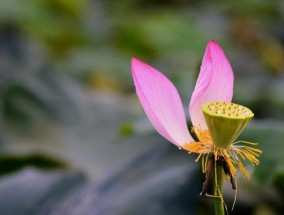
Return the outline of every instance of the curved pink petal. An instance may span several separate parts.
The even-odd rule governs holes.
[[[157,70],[146,64],[137,59],[133,58],[131,64],[133,77],[137,95],[144,110],[150,121],[155,128],[160,134],[171,142],[178,146],[181,146],[192,141],[193,140],[189,133],[186,121],[184,110],[182,105],[181,100],[177,91],[173,84],[161,73]]]
[[[189,107],[189,111],[190,115],[193,125],[198,126],[204,129],[208,129],[204,119],[201,109],[201,107],[204,103],[212,101],[224,101],[229,102],[232,100],[233,92],[233,85],[234,77],[232,69],[229,62],[220,46],[214,41],[210,41],[207,46],[202,62],[201,68],[196,84],[194,91],[192,95]]]

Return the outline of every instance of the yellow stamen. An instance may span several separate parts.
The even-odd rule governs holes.
[[[198,138],[200,142],[207,144],[212,143],[213,145],[213,142],[210,134],[208,130],[203,130],[199,127],[194,126],[193,125],[192,130],[196,135]]]
[[[195,153],[202,154],[210,153],[213,151],[214,145],[211,138],[210,134],[208,130],[203,130],[200,128],[196,127],[192,127],[192,131],[195,133],[199,140],[199,142],[193,142],[183,145],[182,148],[187,151],[191,153]]]
[[[227,176],[230,179],[236,181],[230,183],[235,183],[235,196],[232,208],[233,211],[237,196],[237,181],[234,180],[237,173],[237,165],[243,178],[247,179],[251,178],[249,173],[243,164],[241,160],[247,160],[254,166],[260,163],[258,159],[262,151],[253,147],[259,144],[251,142],[245,141],[238,141],[233,143],[226,148],[221,148],[216,146],[213,142],[210,134],[208,130],[203,130],[198,127],[192,127],[192,130],[196,135],[199,141],[200,142],[193,142],[183,145],[181,149],[186,150],[189,154],[193,153],[197,153],[198,155],[195,161],[197,162],[201,159],[202,170],[203,174],[207,172],[209,156],[213,154],[214,156],[214,170],[216,173],[216,163],[218,158],[223,157],[227,166],[229,172]],[[225,203],[221,192],[218,186],[218,195],[212,195],[204,194],[207,196],[216,198],[220,198],[227,212],[227,207]],[[217,187],[217,174],[214,174],[214,182]]]
[[[250,177],[250,175],[246,169],[243,165],[241,161],[239,161],[238,164],[240,170],[242,175],[243,175],[244,178],[249,179]]]
[[[248,146],[242,145],[238,145],[238,143],[241,143],[255,146],[257,143],[250,142],[246,141],[238,141],[234,143],[228,148],[220,148],[215,146],[208,130],[202,130],[201,128],[195,126],[191,129],[195,133],[199,140],[199,142],[194,142],[186,144],[181,148],[190,153],[195,153],[199,154],[195,161],[198,162],[202,157],[202,169],[203,173],[206,172],[206,166],[208,159],[210,153],[213,153],[216,160],[218,156],[222,156],[226,161],[233,177],[235,177],[237,172],[235,165],[238,166],[244,178],[249,178],[249,174],[248,172],[240,160],[240,158],[244,160],[248,160],[252,165],[258,165],[259,163],[258,157],[262,152],[261,150]]]
[[[202,156],[204,155],[200,153],[195,161],[198,162],[198,160],[199,160],[201,156]]]

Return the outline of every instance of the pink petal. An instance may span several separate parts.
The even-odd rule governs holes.
[[[132,58],[132,62],[131,64],[133,77],[137,95],[144,110],[150,121],[155,128],[160,134],[171,142],[178,146],[182,146],[186,143],[192,142],[193,140],[189,133],[186,121],[184,110],[182,105],[181,100],[177,91],[173,84],[161,73],[157,70],[146,64],[138,60],[139,59]]]
[[[192,95],[189,107],[189,111],[190,115],[193,125],[198,126],[204,129],[208,129],[207,128],[201,109],[201,107],[204,103],[212,101],[224,101],[229,102],[232,100],[233,92],[233,85],[234,77],[232,69],[229,62],[220,46],[214,41],[210,41],[207,46],[202,62],[201,68],[196,84],[194,91]]]

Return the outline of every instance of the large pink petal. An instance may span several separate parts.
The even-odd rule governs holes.
[[[225,101],[229,102],[232,100],[233,92],[233,85],[234,77],[232,69],[229,62],[220,46],[214,41],[210,41],[207,46],[202,62],[200,73],[198,77],[194,91],[192,95],[189,107],[189,111],[190,115],[193,125],[198,126],[204,129],[208,129],[207,128],[201,109],[201,107],[204,103],[212,101]]]
[[[132,69],[132,73],[136,90],[137,95],[144,110],[150,121],[155,128],[160,134],[171,142],[178,146],[181,146],[192,141],[193,140],[189,133],[186,121],[184,110],[182,105],[181,100],[177,91],[173,84],[161,73],[157,70],[146,64],[142,62],[137,59],[133,58],[131,63]]]

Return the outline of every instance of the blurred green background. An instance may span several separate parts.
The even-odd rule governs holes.
[[[69,213],[61,209],[63,214],[203,214],[213,206],[209,202],[198,196],[199,188],[204,179],[197,164],[183,152],[177,152],[175,147],[161,138],[150,125],[138,102],[134,89],[130,69],[131,56],[134,56],[154,66],[168,76],[178,88],[186,111],[206,45],[209,40],[214,39],[222,46],[233,68],[235,75],[235,91],[233,101],[250,107],[256,116],[239,139],[259,143],[259,148],[263,150],[260,166],[255,168],[248,166],[252,176],[251,181],[244,181],[239,177],[238,197],[235,209],[231,214],[252,214],[257,215],[284,214],[284,186],[284,1],[280,0],[223,1],[169,0],[123,0],[119,1],[101,0],[0,0],[0,162],[0,210],[1,214],[56,214],[46,212],[46,201],[29,205],[22,199],[23,203],[13,207],[26,208],[12,212],[10,207],[5,207],[5,191],[8,195],[16,191],[12,188],[4,191],[6,184],[17,177],[21,178],[26,171],[34,171],[49,181],[49,175],[59,171],[61,175],[81,174],[85,177],[82,187],[100,183],[113,183],[106,179],[122,181],[126,175],[132,176],[137,169],[129,166],[139,161],[143,167],[125,186],[122,190],[127,190],[127,195],[114,190],[106,199],[110,201],[104,208],[94,212],[75,212]],[[158,192],[155,188],[146,193],[136,188],[143,182],[143,187],[151,186],[145,182],[156,179],[159,185],[163,186],[163,180],[169,179],[166,183],[167,187],[171,186],[170,181],[176,177],[184,178],[184,186],[190,181],[198,187],[197,191],[188,191],[182,195],[184,210],[180,207],[178,198],[173,198],[171,210],[161,213],[163,206],[159,201],[167,191]],[[150,192],[155,193],[155,201],[159,202],[159,207],[154,203],[143,212],[137,210]],[[224,190],[229,209],[235,193],[227,186]],[[186,164],[192,173],[185,176],[183,170],[172,175],[182,164]],[[157,155],[160,160],[155,160],[155,154],[164,148],[172,157]],[[137,200],[136,204],[123,204],[134,196]],[[52,187],[56,197],[63,191]],[[20,179],[17,185],[20,189],[26,185]],[[120,196],[121,202],[117,204],[117,199],[109,200],[114,196]],[[55,211],[64,206],[58,204],[51,209]],[[64,203],[69,194],[59,197]],[[45,198],[51,198],[48,187]],[[79,181],[70,184],[71,190]],[[153,162],[147,163],[150,156]],[[171,192],[177,192],[174,186]],[[35,177],[35,184],[40,180]],[[98,203],[96,209],[103,205]],[[199,179],[194,181],[193,176]],[[13,200],[15,196],[8,197]]]

